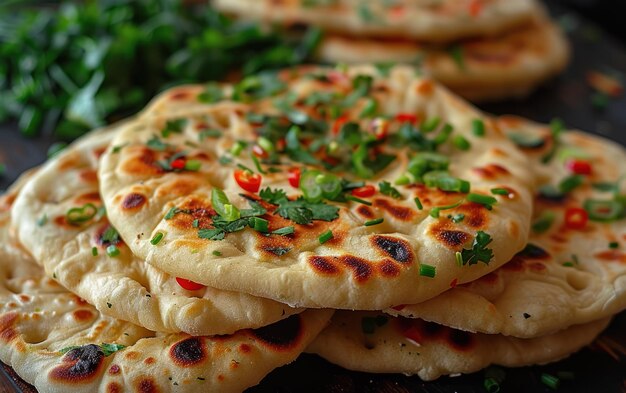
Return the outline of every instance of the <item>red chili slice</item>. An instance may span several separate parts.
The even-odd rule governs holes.
[[[572,229],[579,230],[585,228],[588,221],[588,214],[585,209],[579,208],[568,208],[565,213],[565,224],[567,228]]]
[[[403,330],[402,334],[408,339],[413,342],[417,344],[421,344],[423,337],[421,332],[417,327],[412,325],[404,330]]]
[[[365,185],[365,186],[354,189],[351,192],[352,195],[361,198],[366,198],[371,197],[376,193],[376,189],[374,186],[370,185]]]
[[[473,0],[469,5],[469,14],[473,17],[477,17],[481,12],[483,8],[482,0]]]
[[[176,276],[176,280],[179,285],[183,288],[187,290],[193,291],[205,288],[205,286],[201,284],[185,279]]]
[[[338,117],[333,124],[332,130],[333,134],[338,135],[342,127],[348,120],[348,116],[347,115],[343,115],[339,117]]]
[[[576,174],[585,175],[590,175],[592,172],[592,168],[591,164],[587,161],[578,159],[573,159],[566,162],[566,167],[572,172]]]
[[[290,168],[288,172],[288,180],[290,185],[295,188],[298,188],[300,184],[301,171],[300,168]]]
[[[182,170],[186,167],[185,166],[186,163],[184,158],[177,158],[170,163],[171,168],[174,170]]]
[[[262,179],[262,176],[258,174],[255,174],[245,170],[235,170],[234,177],[238,185],[243,189],[248,192],[255,193],[259,191]]]
[[[395,120],[402,123],[408,122],[414,124],[418,121],[418,117],[416,115],[408,113],[400,113],[395,116]]]
[[[266,158],[269,156],[267,152],[260,146],[258,145],[254,145],[252,148],[252,152],[259,158]]]

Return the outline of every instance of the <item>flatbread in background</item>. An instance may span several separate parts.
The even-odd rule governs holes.
[[[412,63],[461,96],[473,101],[488,101],[527,95],[543,82],[561,72],[567,65],[569,58],[569,44],[560,28],[544,16],[537,16],[531,23],[496,37],[466,40],[447,47],[440,47],[399,39],[377,40],[326,34],[318,48],[317,55],[322,62],[355,64],[364,63]]]
[[[474,372],[493,364],[509,367],[516,367],[553,362],[566,357],[592,342],[608,324],[610,319],[606,318],[583,325],[575,326],[552,335],[529,339],[522,339],[503,336],[464,332],[421,320],[387,316],[382,313],[339,311],[333,316],[331,323],[308,348],[307,352],[318,354],[330,362],[351,370],[378,373],[402,373],[408,375],[417,375],[424,380],[432,380],[444,375]]]
[[[132,324],[102,315],[95,308],[61,287],[29,258],[15,258],[21,253],[10,243],[3,243],[0,249],[0,360],[13,368],[19,376],[43,393],[54,392],[133,391],[185,392],[208,391],[239,392],[260,382],[262,378],[275,368],[293,361],[328,322],[332,312],[328,310],[314,310],[295,315],[269,326],[254,330],[241,330],[232,335],[193,337],[183,334],[168,334],[156,333]],[[7,210],[0,211],[0,239],[7,239]],[[0,199],[0,206],[12,205],[3,195]]]
[[[116,133],[126,127],[133,127],[133,122],[127,122],[104,131],[96,131],[80,139],[43,166],[41,170],[25,183],[12,211],[14,228],[22,242],[48,274],[64,286],[93,305],[105,315],[131,322],[151,330],[162,332],[184,332],[195,335],[229,334],[241,329],[262,327],[302,311],[274,301],[240,293],[222,291],[206,287],[190,290],[185,289],[172,277],[134,257],[106,218],[99,195],[97,173],[99,157],[109,145]],[[107,249],[112,246],[119,255],[110,256]],[[68,213],[73,209],[76,217]],[[73,222],[69,218],[80,220]]]
[[[416,77],[411,68],[397,67],[384,74],[371,67],[349,68],[345,72],[326,68],[307,67],[284,71],[274,79],[255,79],[242,82],[256,86],[247,102],[220,101],[199,112],[193,102],[199,98],[179,88],[155,101],[163,109],[167,100],[191,103],[190,116],[175,118],[145,110],[141,126],[121,132],[110,147],[104,154],[99,172],[101,190],[109,218],[134,253],[162,271],[214,287],[268,297],[298,307],[381,309],[394,305],[425,300],[449,288],[449,283],[455,279],[460,283],[471,281],[497,268],[525,245],[530,215],[532,178],[525,159],[481,113],[427,79]],[[337,215],[299,224],[288,214],[276,214],[277,205],[241,188],[234,177],[245,168],[257,168],[251,153],[257,132],[268,132],[268,138],[282,138],[271,132],[262,130],[249,116],[264,114],[287,126],[291,120],[277,108],[281,99],[293,103],[294,112],[321,123],[327,133],[314,136],[327,147],[332,143],[334,122],[355,120],[364,130],[377,120],[362,115],[366,105],[377,105],[379,116],[390,116],[389,138],[407,123],[439,118],[439,125],[425,137],[429,140],[454,128],[451,137],[437,149],[445,161],[449,157],[451,175],[471,182],[471,191],[490,198],[492,188],[507,187],[512,191],[506,197],[495,196],[493,208],[465,200],[463,193],[443,191],[415,184],[397,186],[398,198],[378,192],[381,181],[393,182],[407,172],[409,161],[406,143],[394,148],[390,143],[379,144],[375,154],[385,153],[398,158],[369,179],[361,179],[352,171],[334,171],[338,175],[353,181],[364,180],[378,191],[364,203],[356,201],[336,202],[315,206],[326,213],[337,209]],[[233,206],[246,210],[253,199],[267,211],[259,217],[268,222],[268,232],[294,227],[293,235],[266,234],[247,228],[226,233],[211,241],[216,214],[210,198],[214,188],[223,189]],[[258,163],[263,173],[261,188],[282,189],[292,200],[303,193],[288,182],[288,170],[293,167],[314,168],[280,155],[280,164]],[[480,231],[492,237],[489,246],[495,256],[487,262],[458,265],[456,255],[464,249],[471,249]],[[355,99],[354,103],[344,109],[340,120],[329,118],[330,104],[305,104],[307,97],[329,97],[333,100]],[[428,214],[432,208],[458,203],[471,219],[457,225],[443,214],[438,219]],[[184,151],[185,158],[199,163],[195,171],[164,169],[158,163]],[[420,264],[431,264],[437,272],[434,279],[420,274]],[[349,165],[350,150],[335,157],[337,165]],[[236,155],[230,154],[237,141],[246,141],[248,147]],[[468,151],[455,146],[451,140],[460,138],[471,146]],[[485,129],[485,137],[472,133],[476,122]],[[331,230],[334,240],[323,243],[319,237]],[[165,235],[156,246],[150,241],[159,233]],[[366,221],[383,218],[381,224],[366,226]],[[174,133],[167,130],[175,122],[181,126]],[[354,87],[363,81],[370,81],[371,87]],[[201,137],[210,123],[211,137]],[[417,208],[415,198],[422,200],[422,209]],[[155,134],[162,145],[155,149]],[[189,92],[199,92],[198,87],[189,87]],[[284,209],[291,205],[283,199]],[[254,99],[254,94],[267,95]]]
[[[535,200],[534,227],[529,239],[529,246],[501,268],[475,281],[452,289],[426,302],[398,307],[387,311],[393,315],[419,318],[466,330],[528,338],[549,334],[573,325],[582,324],[618,313],[626,308],[626,255],[625,250],[626,220],[621,214],[606,222],[590,220],[579,227],[568,223],[568,217],[584,206],[587,200],[612,201],[614,190],[623,190],[621,179],[626,175],[626,153],[623,147],[603,138],[579,132],[568,132],[560,135],[554,157],[547,165],[540,162],[554,146],[549,127],[512,117],[501,117],[496,122],[502,131],[535,147],[525,150],[534,163],[540,186],[557,185],[573,175],[573,165],[578,165],[578,172],[590,172],[582,177],[582,184],[563,196],[550,197],[541,191]],[[609,185],[609,190],[598,191],[599,184]]]
[[[496,35],[530,20],[539,7],[535,0],[400,0],[391,2],[383,0],[368,1],[360,0],[285,0],[278,2],[270,0],[213,0],[213,5],[219,10],[237,15],[243,18],[286,25],[301,24],[311,24],[325,30],[358,36],[387,37],[403,37],[428,42],[448,42],[469,37]]]

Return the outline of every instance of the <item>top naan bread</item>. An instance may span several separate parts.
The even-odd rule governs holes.
[[[373,1],[355,0],[282,0],[278,2],[270,0],[213,0],[214,6],[223,11],[237,14],[241,17],[288,25],[297,24],[311,24],[330,31],[352,34],[356,36],[393,37],[403,37],[429,42],[448,42],[470,36],[495,35],[528,21],[538,9],[538,4],[533,0],[403,0],[392,1],[378,0]]]
[[[529,246],[501,268],[473,282],[457,287],[423,303],[398,307],[388,311],[392,314],[421,318],[466,330],[523,337],[535,337],[549,334],[576,324],[581,324],[612,315],[626,309],[626,254],[624,250],[626,223],[623,212],[618,212],[611,218],[596,217],[591,213],[587,213],[590,219],[579,226],[570,222],[590,200],[603,201],[605,207],[613,205],[622,210],[618,197],[623,193],[622,179],[626,176],[626,153],[623,147],[599,137],[579,132],[568,132],[560,135],[556,144],[549,128],[519,118],[507,116],[497,119],[498,127],[513,137],[523,137],[528,146],[525,150],[534,164],[539,184],[556,186],[580,172],[580,185],[563,195],[552,195],[539,191],[535,199],[534,228],[529,239]],[[556,147],[555,156],[549,163],[542,163],[542,158]],[[579,169],[572,167],[576,161]]]
[[[450,288],[451,282],[466,283],[493,271],[525,246],[530,219],[532,178],[525,157],[480,113],[428,79],[418,78],[410,68],[397,67],[384,74],[368,66],[341,71],[307,67],[284,71],[277,76],[252,77],[219,93],[216,86],[181,88],[166,93],[148,108],[141,123],[120,133],[102,158],[99,176],[109,219],[135,254],[168,273],[214,287],[267,297],[296,306],[359,309],[377,309],[426,300]],[[344,194],[352,198],[348,182],[339,187],[333,201],[313,199],[318,189],[340,182],[333,173],[352,181],[363,181],[370,185],[405,178],[395,198],[378,191],[357,200],[342,200]],[[257,194],[241,176],[251,178],[243,168],[262,173],[262,187],[273,191]],[[458,203],[467,219],[457,223],[442,210],[437,218],[434,209]],[[294,188],[288,181],[288,170],[295,167],[302,170],[302,188]],[[254,161],[253,149],[263,157],[259,143],[269,151],[287,151],[283,153]],[[223,189],[228,200],[211,196],[215,189]],[[211,96],[218,103],[198,105],[198,95],[206,101]],[[492,189],[506,189],[506,195],[492,195]],[[169,117],[168,100],[176,117]],[[259,217],[235,220],[238,215]],[[298,199],[306,189],[309,199]],[[219,99],[234,96],[239,102]],[[164,235],[157,245],[150,240]],[[420,184],[422,177],[435,183]],[[284,190],[289,200],[276,190]]]
[[[268,299],[206,287],[187,290],[177,283],[176,279],[133,256],[120,238],[115,228],[109,224],[99,195],[97,173],[100,156],[108,147],[115,134],[126,127],[132,127],[133,121],[126,121],[108,129],[95,131],[78,140],[45,164],[39,171],[24,183],[12,210],[14,230],[24,246],[46,270],[48,274],[69,290],[96,306],[102,314],[134,323],[154,331],[175,333],[182,332],[195,335],[229,334],[241,329],[262,327],[302,311]]]

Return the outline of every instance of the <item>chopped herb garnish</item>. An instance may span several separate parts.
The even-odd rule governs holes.
[[[146,144],[148,148],[154,151],[163,151],[167,150],[170,146],[169,144],[163,142],[158,136],[154,135],[152,137]]]
[[[217,256],[222,256],[222,253],[220,252],[221,251],[216,250],[212,251],[212,255]]]
[[[191,171],[198,171],[201,167],[201,162],[197,160],[187,160],[186,163],[185,161],[184,170]]]
[[[66,215],[66,219],[69,224],[75,225],[79,225],[92,219],[97,213],[98,209],[95,205],[91,203],[87,203],[81,207],[72,208],[67,211]]]
[[[179,213],[184,212],[184,210],[179,208],[175,206],[171,207],[173,208],[170,208],[164,217],[165,220],[169,220],[173,218],[174,218],[175,215]]]
[[[119,242],[119,233],[114,227],[110,226],[102,233],[101,238],[102,242],[107,243],[115,243]]]
[[[612,249],[618,249],[619,247],[619,243],[615,241],[609,243],[609,248]]]
[[[553,211],[545,211],[533,222],[532,227],[533,232],[538,233],[542,233],[547,231],[552,225],[556,217],[556,215]]]
[[[622,217],[624,213],[624,205],[616,200],[600,200],[588,199],[583,203],[583,207],[587,212],[590,220],[601,222],[612,222]]]
[[[202,92],[197,96],[199,102],[211,104],[220,101],[224,98],[223,90],[218,83],[210,83],[206,85],[206,86],[203,92]]]
[[[250,217],[249,220],[249,226],[257,232],[266,233],[269,231],[269,221],[258,217]]]
[[[331,230],[327,230],[319,236],[318,241],[319,239],[320,244],[324,244],[325,243],[333,238],[333,234]]]
[[[490,235],[482,231],[478,231],[473,243],[471,249],[463,249],[461,252],[462,265],[472,265],[476,264],[480,261],[488,265],[493,257],[493,250],[486,247],[493,241]]]
[[[379,185],[379,189],[382,194],[390,196],[393,198],[398,199],[402,198],[402,194],[388,182],[387,181],[383,181],[378,184]]]
[[[366,200],[356,197],[352,195],[347,195],[344,197],[348,200],[349,200],[360,203],[371,207],[372,203]]]
[[[364,226],[372,226],[380,224],[383,222],[384,222],[384,218],[377,218],[379,219],[375,219],[367,221],[364,224]]]
[[[430,210],[429,215],[434,218],[439,218],[440,212],[441,211],[455,208],[461,205],[464,201],[463,199],[451,205],[441,206],[435,207]]]
[[[491,210],[492,209],[494,204],[497,203],[497,199],[493,197],[485,195],[479,194],[471,193],[467,195],[466,199],[471,202],[482,204],[484,206],[489,210]]]
[[[472,131],[473,135],[481,137],[485,135],[485,125],[482,119],[475,119],[473,120],[472,121]]]
[[[92,247],[92,256],[98,256],[98,248],[96,247]]]
[[[280,235],[284,236],[292,234],[295,232],[295,227],[293,226],[288,226],[286,227],[280,228],[271,232],[272,234],[276,235]]]
[[[292,249],[288,247],[269,247],[264,249],[267,251],[277,256],[281,256],[287,253]]]
[[[458,44],[453,44],[448,50],[449,54],[460,70],[465,70],[465,64],[463,47],[462,46]]]
[[[506,135],[514,144],[521,148],[532,149],[537,149],[543,147],[546,143],[544,139],[540,137],[521,132],[510,132]]]
[[[418,209],[419,210],[423,210],[423,206],[421,200],[420,201],[419,197],[415,197],[414,200],[415,203]]]
[[[470,143],[466,138],[461,135],[456,135],[452,140],[453,145],[460,150],[465,151],[469,150],[471,148],[471,144]]]
[[[431,265],[424,264],[420,264],[419,271],[420,276],[431,277],[429,278],[434,278],[436,274],[436,267]]]
[[[48,220],[48,218],[47,214],[44,213],[37,221],[37,226],[41,227],[47,224]]]
[[[162,239],[163,239],[164,235],[162,232],[157,232],[152,238],[150,241],[151,245],[155,245],[159,244]]]
[[[552,120],[550,124],[551,133],[552,139],[552,146],[549,152],[542,158],[542,162],[545,164],[550,162],[554,156],[559,147],[560,143],[560,136],[565,128],[563,121],[557,118]]]
[[[118,247],[114,245],[110,245],[106,248],[106,252],[109,257],[116,257],[120,255],[120,251]]]
[[[511,193],[510,192],[508,189],[504,188],[494,188],[489,191],[494,195],[498,195],[507,196]]]
[[[220,130],[214,129],[210,129],[208,130],[204,130],[199,133],[198,137],[200,142],[208,138],[218,138],[222,136],[223,134]]]
[[[449,217],[451,221],[455,223],[459,223],[463,221],[465,217],[465,215],[463,214],[457,214],[455,215],[448,215],[448,219]]]
[[[114,353],[123,349],[127,347],[125,345],[117,344],[113,344],[103,343],[99,346],[104,354],[105,357],[107,357]]]
[[[447,171],[438,170],[436,171],[432,171],[427,173],[423,176],[423,180],[427,187],[432,187],[437,188],[443,191],[454,192],[466,193],[470,191],[471,186],[469,182],[465,180],[457,178],[451,176]]]
[[[554,390],[558,389],[560,385],[560,381],[557,377],[547,373],[542,373],[541,376],[541,382],[545,385]]]
[[[187,119],[183,118],[178,118],[180,119],[168,120],[167,119],[165,127],[161,131],[162,137],[167,138],[172,133],[182,133],[184,128],[187,123]]]

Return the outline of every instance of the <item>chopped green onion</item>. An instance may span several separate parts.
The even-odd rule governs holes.
[[[220,252],[221,251],[216,250],[212,251],[212,255],[217,256],[222,256],[222,253]]]
[[[508,189],[504,188],[494,188],[489,191],[494,195],[499,195],[508,196],[510,192]]]
[[[553,142],[550,150],[542,159],[542,163],[546,164],[551,161],[555,154],[560,144],[559,140],[560,134],[564,131],[565,127],[563,121],[557,118],[556,118],[551,121],[550,126],[552,137]]]
[[[406,185],[410,184],[411,180],[406,174],[403,174],[394,181],[394,185]]]
[[[226,220],[226,221],[231,222],[239,219],[241,216],[240,212],[238,208],[231,204],[225,204],[224,207],[224,215],[220,216]]]
[[[429,215],[434,218],[439,218],[440,212],[441,211],[455,208],[459,206],[463,203],[463,200],[461,200],[456,203],[451,205],[436,207],[430,210]]]
[[[243,150],[246,146],[246,143],[241,141],[238,141],[231,147],[230,152],[233,156],[239,156]]]
[[[109,257],[115,257],[119,255],[120,253],[120,251],[117,246],[113,245],[109,245],[106,249],[106,252]]]
[[[377,101],[373,98],[369,98],[359,116],[360,118],[373,117],[376,113],[378,106],[378,105]]]
[[[565,178],[559,184],[559,189],[561,193],[566,194],[583,184],[584,180],[584,176],[580,175],[573,175]]]
[[[516,145],[521,148],[532,149],[537,149],[542,147],[546,144],[545,140],[539,137],[525,133],[519,132],[511,132],[507,133],[507,137]]]
[[[318,174],[315,178],[315,182],[321,189],[323,196],[328,199],[333,199],[337,197],[341,192],[343,188],[341,180],[338,176],[330,174]]]
[[[564,262],[562,265],[562,266],[567,267],[573,267],[575,266],[573,262]]]
[[[222,190],[217,188],[213,188],[211,201],[213,207],[219,216],[223,218],[227,221],[234,221],[240,217],[240,213],[238,209],[231,204],[226,194]]]
[[[201,167],[201,162],[197,160],[187,160],[185,164],[184,169],[188,171],[198,171]]]
[[[472,122],[472,133],[476,136],[477,136],[481,137],[485,135],[485,126],[484,122],[480,119],[474,119]]]
[[[471,193],[467,195],[466,199],[471,202],[478,203],[483,205],[489,210],[491,210],[493,206],[492,205],[498,202],[497,201],[494,197],[480,194]]]
[[[327,231],[321,234],[318,239],[321,245],[333,238],[333,234],[331,230],[327,230]]]
[[[457,214],[455,215],[448,215],[448,218],[455,223],[458,223],[463,221],[465,217],[465,215],[463,214]]]
[[[372,204],[372,203],[366,200],[356,197],[352,195],[345,195],[346,199],[363,204],[369,206],[373,205]]]
[[[192,227],[194,228],[198,228],[200,223],[199,220],[200,219],[194,219],[192,222]]]
[[[554,390],[558,389],[560,385],[560,381],[557,377],[547,373],[542,373],[541,378],[541,382],[545,385]]]
[[[500,392],[500,384],[493,378],[485,378],[483,386],[488,393],[496,393]]]
[[[433,139],[433,143],[436,145],[441,145],[446,142],[453,131],[453,127],[450,123],[446,123],[443,128]]]
[[[547,231],[552,225],[556,217],[555,213],[552,211],[544,211],[539,217],[538,219],[533,222],[532,227],[533,232],[538,233],[542,233]]]
[[[461,135],[456,135],[452,140],[453,145],[460,150],[466,151],[470,149],[471,148],[471,144],[470,143],[466,138]]]
[[[266,174],[267,172],[263,170],[263,169],[259,160],[255,155],[252,155],[251,157],[256,168],[258,172],[262,174]]]
[[[619,202],[612,200],[596,200],[588,199],[583,204],[583,208],[587,211],[590,220],[602,222],[611,222],[621,217],[624,211],[624,206]]]
[[[421,130],[426,133],[434,131],[439,125],[441,121],[441,118],[436,116],[425,120],[420,126]]]
[[[272,234],[285,236],[286,235],[294,234],[295,230],[294,226],[288,226],[286,227],[280,228],[271,232]]]
[[[300,183],[299,187],[302,191],[305,199],[310,202],[320,202],[323,198],[323,192],[321,187],[317,182],[317,176],[321,174],[319,170],[307,170],[301,174]]]
[[[414,201],[416,205],[419,210],[423,210],[423,206],[420,199],[418,198],[420,197],[416,197],[415,196]]]
[[[445,171],[432,171],[425,174],[423,178],[425,184],[429,187],[435,187],[443,191],[457,192],[466,193],[470,191],[470,184],[468,181],[453,177],[449,173]]]
[[[250,217],[249,220],[249,225],[255,230],[259,232],[265,233],[269,232],[269,221],[258,217]]]
[[[372,226],[380,224],[383,222],[384,222],[384,218],[377,218],[379,219],[375,219],[367,221],[364,224],[364,226]]]
[[[420,264],[419,271],[420,276],[431,277],[429,278],[434,278],[436,274],[436,267],[434,266],[429,265],[425,264]]]
[[[268,138],[264,137],[259,137],[257,141],[257,143],[264,151],[269,153],[274,151],[274,144]]]
[[[214,129],[210,129],[208,130],[204,130],[199,133],[199,141],[203,141],[204,139],[211,138],[218,138],[222,136],[223,134],[220,130]]]
[[[173,218],[173,217],[182,210],[175,206],[171,207],[173,208],[170,208],[164,217],[165,220],[169,220]]]
[[[618,249],[619,247],[619,243],[615,241],[614,242],[610,242],[609,244],[609,248],[612,249]]]
[[[92,247],[92,256],[98,256],[98,248],[96,247]]]
[[[455,254],[455,259],[458,266],[461,267],[463,266],[463,262],[462,253],[458,251]]]
[[[162,232],[157,232],[150,241],[151,244],[153,245],[157,245],[163,239],[164,235]]]
[[[47,224],[48,220],[47,214],[44,213],[37,221],[37,226],[41,227]]]
[[[96,206],[92,203],[88,203],[83,206],[69,209],[66,214],[66,219],[69,223],[74,225],[83,223],[90,220],[97,214],[98,210]]]

